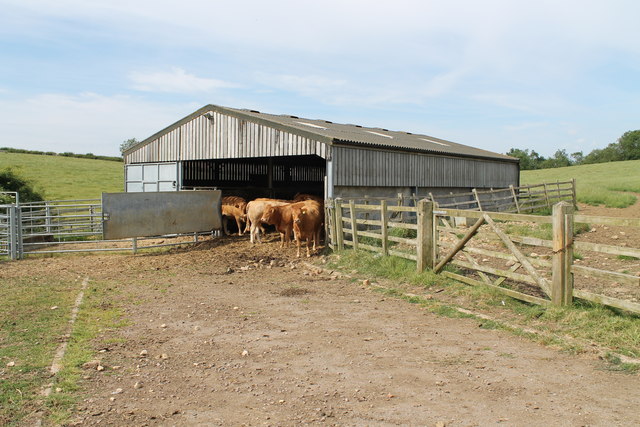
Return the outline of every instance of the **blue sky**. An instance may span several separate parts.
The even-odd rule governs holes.
[[[2,0],[0,19],[0,146],[50,151],[118,155],[120,142],[133,137],[141,140],[207,104],[212,104],[421,133],[501,153],[512,147],[532,149],[547,157],[559,149],[586,152],[614,142],[626,131],[640,128],[640,1],[539,0],[535,1],[470,0],[373,2],[369,1],[234,1],[60,0],[54,1]]]

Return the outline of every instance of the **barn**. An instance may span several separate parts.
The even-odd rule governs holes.
[[[291,198],[297,191],[328,197],[394,197],[398,194],[417,195],[458,193],[475,189],[502,188],[519,184],[519,159],[430,136],[350,124],[340,124],[325,120],[307,119],[292,115],[274,115],[252,110],[207,105],[128,149],[124,154],[125,170],[125,192],[172,191],[215,187],[227,194],[240,195],[249,199],[257,197]]]

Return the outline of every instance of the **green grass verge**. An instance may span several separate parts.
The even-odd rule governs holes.
[[[521,185],[544,183],[545,182],[566,181],[576,178],[577,188],[577,201],[592,205],[604,205],[608,207],[621,208],[633,205],[637,199],[632,193],[640,193],[640,160],[615,162],[528,171],[521,171]]]
[[[551,307],[547,308],[513,299],[491,288],[468,286],[435,274],[431,271],[417,272],[413,261],[392,257],[381,256],[363,251],[344,250],[336,253],[330,257],[329,265],[333,268],[346,271],[357,271],[359,275],[372,279],[389,279],[396,282],[420,286],[425,288],[426,293],[438,291],[439,298],[430,300],[423,298],[403,297],[410,302],[418,303],[434,313],[451,317],[469,317],[455,308],[460,306],[470,310],[490,312],[495,321],[481,320],[480,327],[505,329],[547,345],[552,345],[571,352],[579,352],[587,350],[580,343],[595,343],[600,347],[616,353],[635,358],[640,358],[640,316],[630,314],[610,309],[603,306],[586,302],[577,302],[571,307]],[[393,289],[385,292],[397,296],[404,295],[401,291]],[[540,334],[526,333],[525,329],[536,329]],[[633,372],[632,368],[624,365],[624,371]],[[520,327],[509,326],[515,324]]]
[[[10,167],[20,175],[31,181],[36,189],[43,192],[46,200],[79,199],[91,199],[100,198],[102,192],[122,192],[124,185],[124,168],[123,163],[113,161],[73,158],[69,157],[0,152],[0,170]]]
[[[80,290],[80,284],[49,278],[37,278],[5,279],[0,290],[0,351],[0,360],[4,371],[0,385],[0,425],[19,425],[37,412],[56,425],[66,419],[76,401],[81,365],[92,357],[91,340],[104,328],[113,327],[120,314],[118,309],[104,302],[112,297],[98,284],[88,287],[62,363],[63,369],[52,379],[49,371],[54,355],[67,328],[74,302]],[[41,393],[44,388],[53,381],[52,394],[46,399]]]
[[[527,225],[516,223],[507,223],[505,227],[505,232],[508,234],[531,237],[547,240],[552,240],[553,238],[552,224],[545,223],[541,224],[527,224]],[[590,224],[584,223],[574,223],[574,236],[587,232],[591,229]]]

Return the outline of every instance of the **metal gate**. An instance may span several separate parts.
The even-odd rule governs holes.
[[[21,227],[19,226],[20,222],[20,211],[18,207],[12,204],[13,205],[0,205],[0,256],[6,256],[13,260],[20,258],[22,251]]]
[[[69,200],[0,204],[0,258],[21,259],[25,255],[81,252],[130,251],[196,242],[202,235],[213,235],[213,231],[221,228],[220,191],[188,191],[190,192],[122,193],[118,195],[143,198],[136,203],[124,202],[123,209],[128,209],[127,215],[111,211],[106,215],[112,220],[128,218],[132,221],[125,228],[126,236],[103,236],[104,223],[103,206],[100,200]],[[164,228],[157,227],[158,221],[164,221],[170,225]],[[149,201],[150,196],[158,198],[155,205]],[[129,208],[141,207],[136,211]]]
[[[154,236],[169,234],[198,232],[216,229],[220,229],[222,225],[221,210],[221,191],[217,190],[205,191],[166,192],[144,193],[103,193],[102,204],[104,221],[103,226],[104,239],[117,239],[129,237]]]

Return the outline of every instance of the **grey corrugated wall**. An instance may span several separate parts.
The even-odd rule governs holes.
[[[334,186],[404,186],[474,188],[507,187],[518,183],[519,170],[517,163],[477,159],[450,157],[417,153],[408,153],[334,146],[332,152],[334,167]]]

